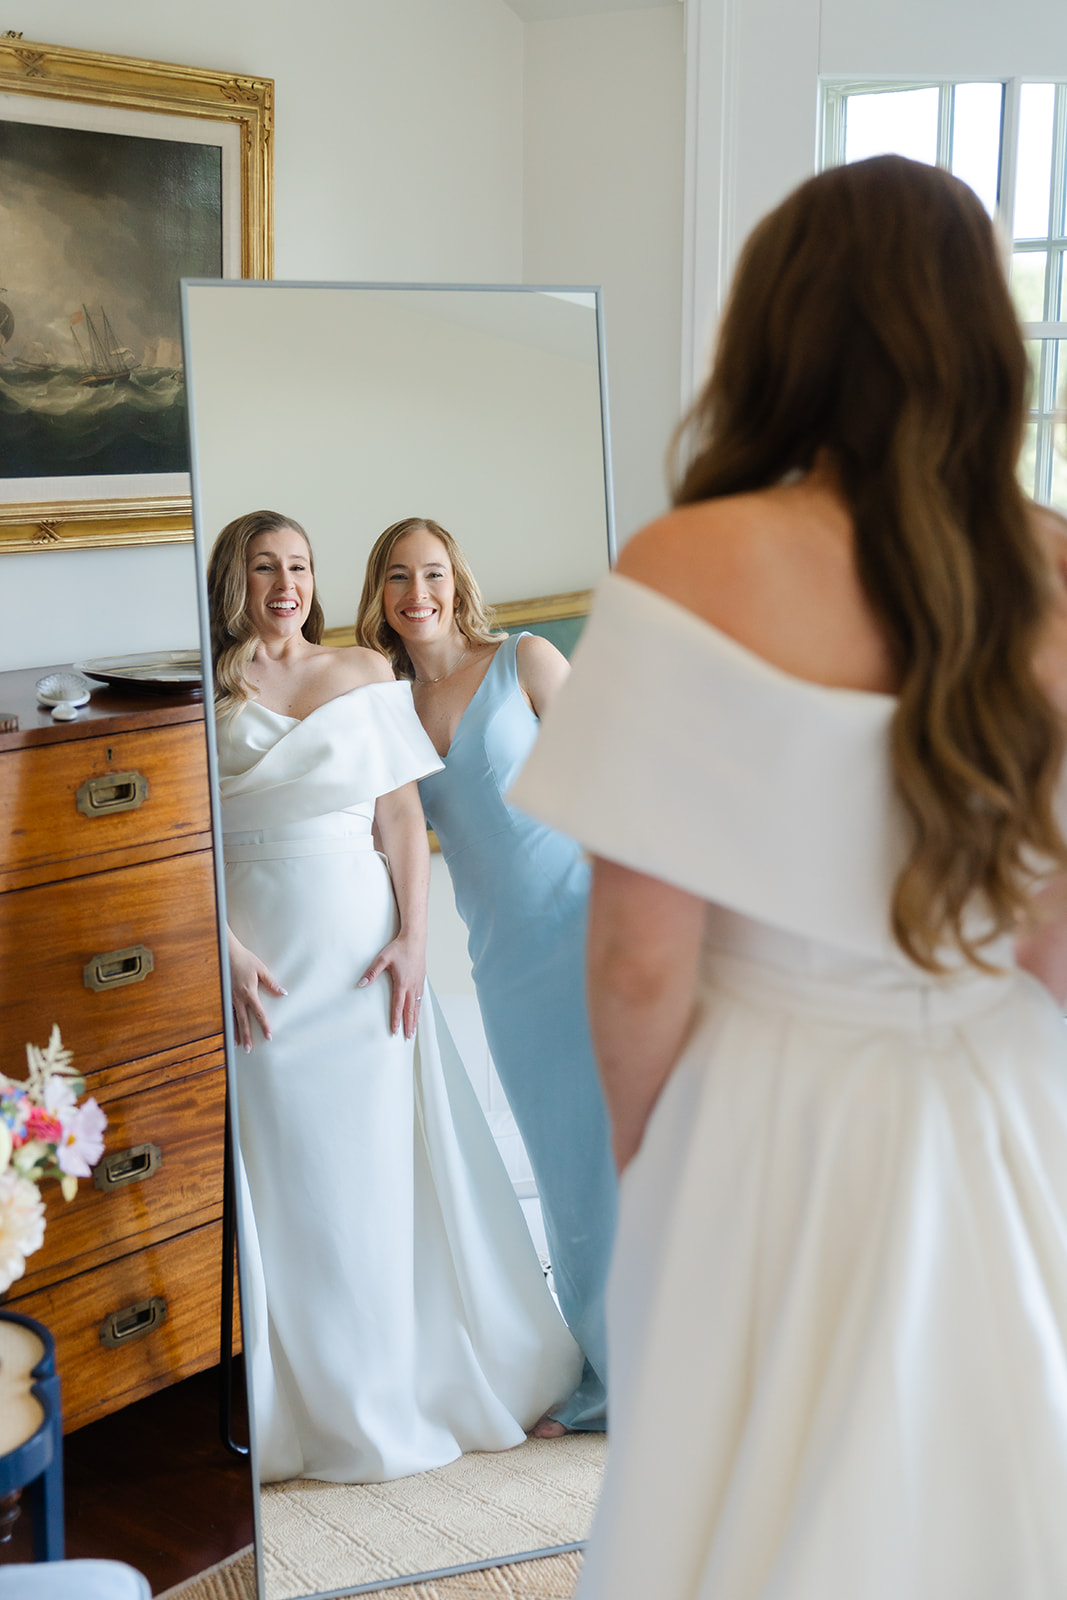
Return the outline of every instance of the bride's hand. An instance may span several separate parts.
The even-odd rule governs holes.
[[[390,1028],[394,1034],[403,1026],[405,1038],[414,1038],[425,980],[425,958],[421,941],[409,940],[402,934],[385,946],[359,981],[358,987],[365,987],[385,972],[389,973],[391,985]]]
[[[258,1023],[266,1040],[270,1040],[272,1035],[259,998],[259,989],[261,985],[277,995],[285,996],[287,991],[276,981],[263,962],[239,942],[230,930],[228,937],[232,999],[237,1039],[247,1052],[251,1050],[253,1041],[252,1018]]]

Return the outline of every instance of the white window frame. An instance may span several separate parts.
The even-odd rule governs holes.
[[[1067,295],[1065,289],[1067,258],[1067,81],[1048,77],[866,80],[821,79],[820,83],[819,170],[843,163],[845,151],[845,102],[852,95],[938,88],[939,94],[937,166],[951,169],[954,90],[958,82],[1000,82],[1003,90],[996,219],[1005,239],[1011,241],[1011,253],[1044,252],[1057,259],[1058,270],[1046,270],[1043,319],[1022,324],[1023,337],[1040,343],[1040,355],[1034,375],[1030,419],[1037,429],[1034,483],[1027,486],[1038,501],[1051,501],[1056,428],[1067,428],[1062,412],[1056,413],[1056,395],[1061,368],[1067,365],[1067,336]],[[1055,83],[1049,232],[1045,238],[1012,238],[1018,146],[1020,93],[1024,82]]]

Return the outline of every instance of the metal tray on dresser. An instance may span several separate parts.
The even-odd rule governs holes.
[[[109,1119],[104,1158],[70,1205],[48,1184],[46,1241],[4,1303],[46,1324],[55,1336],[67,1432],[217,1361],[218,1350],[225,1083],[203,709],[198,698],[98,688],[75,722],[58,723],[35,703],[34,683],[52,667],[32,671],[0,673],[0,711],[17,713],[19,730],[0,734],[0,1071],[25,1076],[24,1042],[45,1043],[54,1022]]]

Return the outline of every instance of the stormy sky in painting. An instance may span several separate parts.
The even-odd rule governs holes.
[[[71,318],[85,303],[93,314],[103,305],[118,338],[144,366],[179,364],[179,277],[221,275],[221,155],[218,147],[0,121],[0,297],[10,308],[15,323],[9,356],[34,344],[33,356],[71,364],[78,358],[71,335]]]

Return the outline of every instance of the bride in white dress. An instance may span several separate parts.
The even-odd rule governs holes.
[[[218,537],[209,572],[232,983],[237,1036],[243,1255],[249,1296],[244,1328],[260,1479],[267,1481],[303,1476],[342,1482],[380,1481],[442,1465],[465,1451],[507,1449],[576,1383],[582,1358],[553,1303],[517,1201],[469,1081],[424,980],[428,851],[416,780],[441,765],[413,710],[410,689],[374,651],[323,649],[308,542],[299,527],[275,512],[257,512],[236,520]]]
[[[512,799],[596,852],[590,936],[590,1012],[624,1180],[608,1320],[613,1429],[605,1484],[578,1593],[582,1600],[1057,1600],[1067,1596],[1067,1040],[1059,1006],[1012,951],[1043,875],[1060,914],[1021,943],[1022,958],[1063,995],[1067,849],[1053,810],[1063,760],[1067,638],[1060,520],[1026,503],[1014,477],[1027,399],[1026,360],[988,220],[974,195],[949,175],[893,157],[832,170],[804,185],[757,228],[743,255],[672,513],[633,540],[601,591],[573,668]]]

